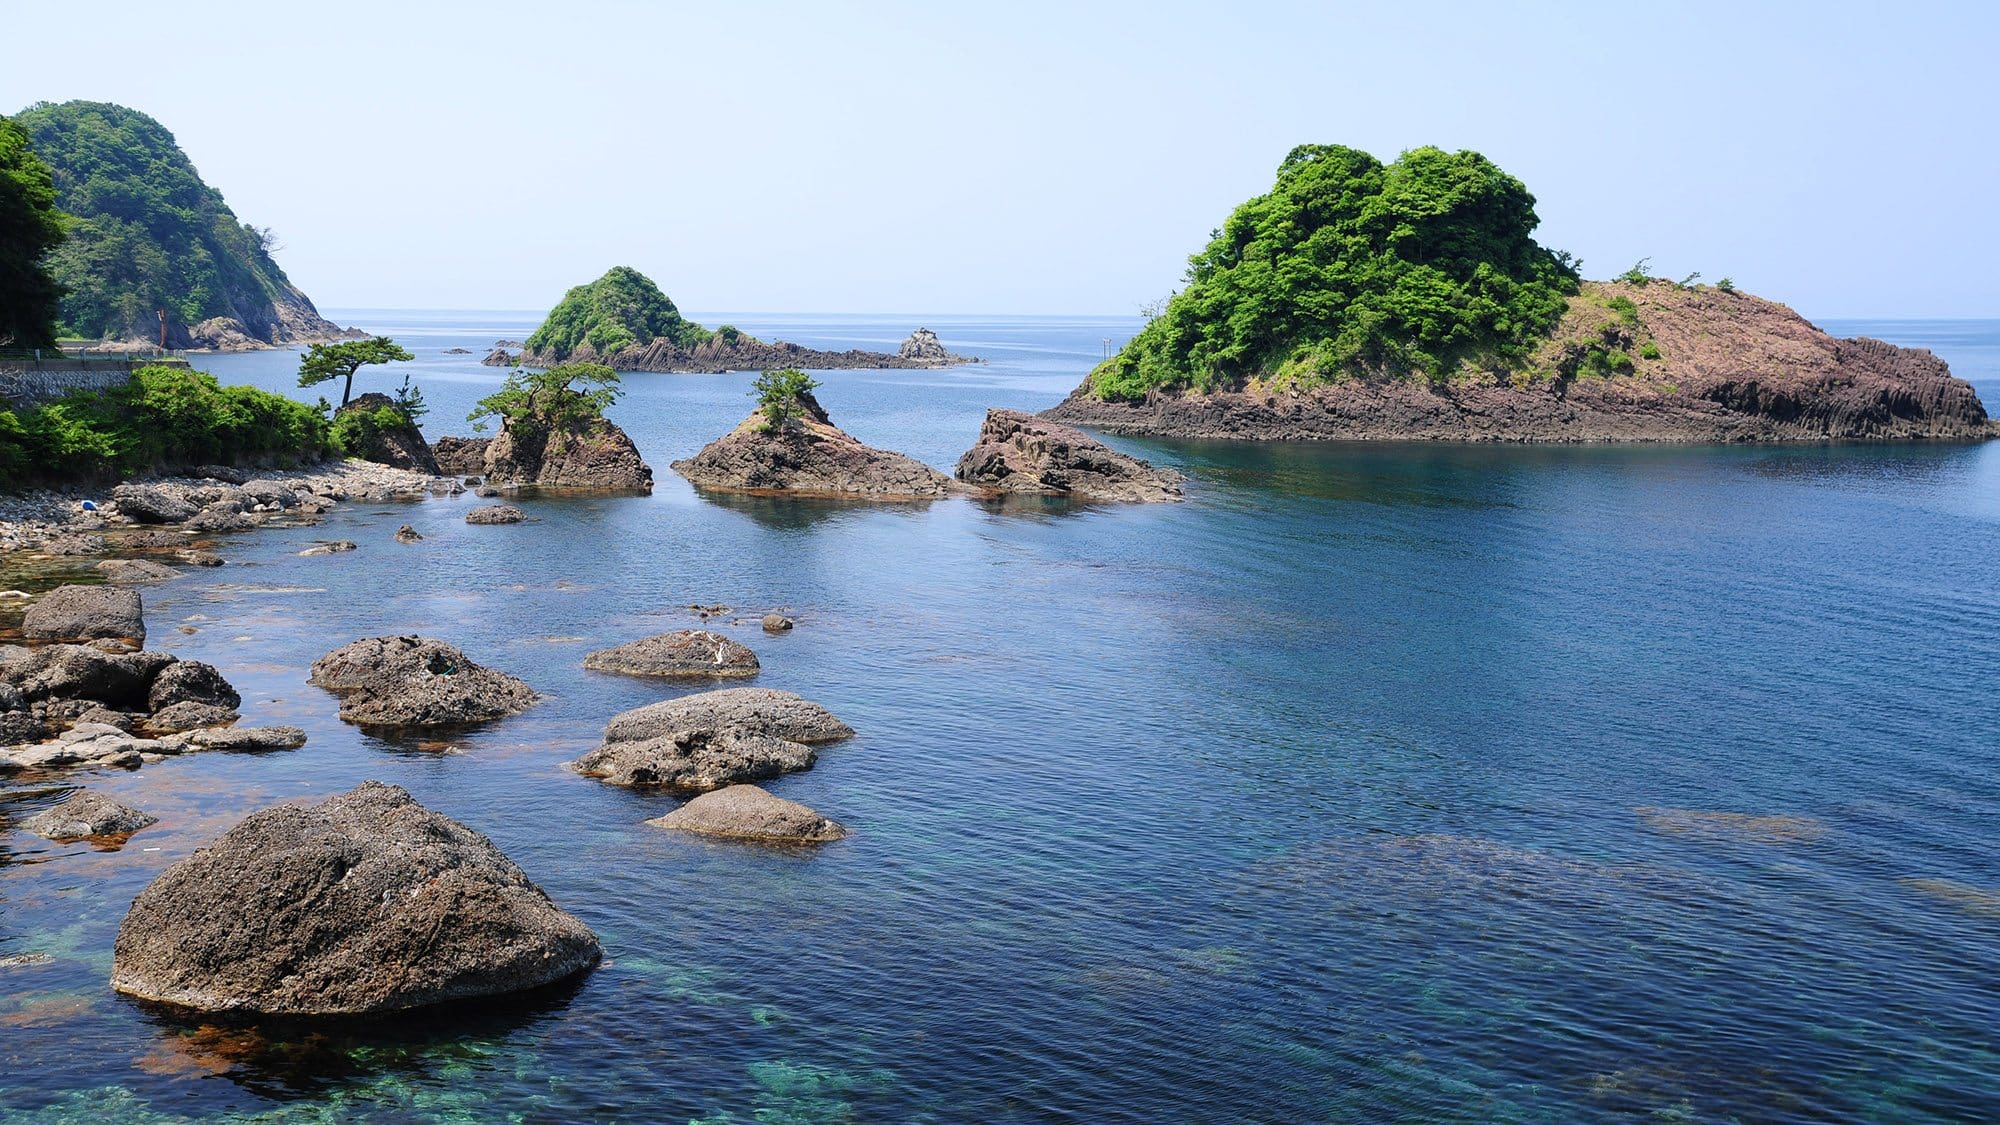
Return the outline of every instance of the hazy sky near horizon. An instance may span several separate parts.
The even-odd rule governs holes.
[[[2000,133],[1990,67],[2000,36],[2000,6],[1970,3],[1171,3],[1046,4],[495,2],[479,4],[51,3],[4,0],[0,21],[13,41],[0,76],[0,112],[75,98],[120,102],[160,119],[243,220],[276,228],[286,271],[322,307],[548,308],[568,288],[621,263],[644,271],[684,308],[696,311],[1126,313],[1176,287],[1186,260],[1237,203],[1268,188],[1279,161],[1298,142],[1346,143],[1388,159],[1415,145],[1478,149],[1523,180],[1538,198],[1542,242],[1581,255],[1587,276],[1610,276],[1648,255],[1657,274],[1723,276],[1814,316],[2000,316]]]

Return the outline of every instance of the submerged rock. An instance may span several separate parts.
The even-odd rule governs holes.
[[[358,550],[358,545],[352,541],[343,540],[321,542],[314,546],[298,552],[298,556],[305,557],[322,556],[348,552]]]
[[[399,787],[370,782],[313,807],[282,805],[254,813],[219,839],[174,865],[139,894],[118,932],[111,984],[121,993],[198,1010],[308,1016],[380,1013],[528,989],[565,979],[593,966],[602,954],[596,937],[580,920],[561,910],[484,836],[419,804]]]
[[[786,843],[819,843],[842,839],[847,833],[844,827],[802,804],[776,797],[754,784],[737,784],[699,795],[680,808],[645,823],[658,827],[727,838]]]
[[[611,649],[590,652],[584,659],[584,667],[594,670],[644,676],[681,677],[749,677],[759,672],[759,661],[750,649],[726,637],[704,630],[680,630],[642,638]]]
[[[24,635],[35,640],[79,641],[106,638],[143,642],[146,636],[140,595],[134,590],[105,586],[61,586],[46,594],[27,609],[22,624]]]
[[[693,457],[672,463],[672,468],[699,488],[719,491],[774,492],[896,500],[940,497],[961,489],[956,482],[919,461],[899,453],[869,447],[833,425],[824,409],[810,393],[798,396],[804,415],[784,427],[767,428],[760,408],[728,434],[706,446]]]
[[[817,757],[810,744],[852,737],[853,730],[821,707],[794,694],[770,689],[740,688],[699,693],[625,712],[615,717],[606,728],[603,745],[570,764],[576,772],[614,785],[663,788],[678,792],[701,792],[809,768]]]
[[[157,822],[156,818],[88,789],[78,789],[62,802],[22,821],[21,829],[52,840],[61,840],[128,835]]]
[[[474,525],[497,525],[522,523],[527,517],[519,507],[503,504],[480,506],[469,511],[465,517],[465,522]]]
[[[795,622],[788,616],[776,613],[765,614],[761,621],[761,627],[768,633],[781,633],[789,631],[794,628]]]
[[[532,688],[510,675],[476,664],[456,647],[436,639],[409,635],[359,639],[315,661],[308,682],[341,696],[340,719],[357,724],[396,727],[449,726],[486,722],[521,712],[538,700]]]
[[[956,468],[956,478],[969,484],[1005,492],[1112,501],[1180,501],[1184,477],[1176,471],[1156,468],[1147,462],[1113,450],[1076,429],[1013,410],[989,409],[976,444],[963,455]]]

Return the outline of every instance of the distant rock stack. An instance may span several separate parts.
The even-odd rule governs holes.
[[[761,407],[726,435],[703,448],[693,457],[672,463],[671,468],[699,488],[717,491],[845,496],[887,500],[904,500],[939,497],[964,489],[949,477],[904,454],[869,447],[831,423],[829,415],[811,394],[798,396],[803,416],[782,427],[767,427]]]

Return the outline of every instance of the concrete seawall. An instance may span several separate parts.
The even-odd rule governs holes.
[[[107,391],[126,385],[137,364],[123,361],[95,360],[74,361],[46,360],[12,360],[0,358],[0,395],[10,407],[21,408],[36,405],[79,391]]]

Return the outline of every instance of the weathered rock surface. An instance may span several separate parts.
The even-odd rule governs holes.
[[[380,1013],[523,990],[563,980],[594,965],[602,955],[597,939],[581,921],[557,908],[488,838],[424,807],[398,787],[369,782],[314,807],[282,805],[253,814],[218,840],[169,868],[137,897],[117,936],[111,984],[118,992],[198,1010],[309,1016]]]
[[[153,678],[147,693],[147,710],[157,713],[179,704],[199,704],[228,709],[240,707],[240,695],[215,667],[199,661],[177,661],[162,668]]]
[[[364,453],[364,459],[402,469],[436,476],[442,472],[429,444],[416,424],[404,419],[398,425],[373,428],[373,446]],[[384,407],[401,417],[394,399],[380,392],[368,392],[352,399],[335,413],[336,420],[343,414],[359,411],[380,418]]]
[[[62,840],[129,835],[157,822],[156,818],[89,789],[77,789],[61,802],[23,821],[21,829],[52,840]]]
[[[602,745],[570,765],[576,772],[620,786],[655,787],[677,792],[701,792],[809,768],[817,757],[811,745],[852,736],[853,730],[819,706],[791,693],[768,689],[740,688],[699,693],[621,713],[607,727]]]
[[[107,581],[122,584],[155,583],[180,577],[180,572],[172,568],[150,560],[138,559],[107,559],[98,563],[94,569],[105,576]]]
[[[941,497],[963,488],[950,478],[905,454],[870,448],[832,424],[821,404],[809,394],[800,397],[805,415],[784,429],[766,429],[760,408],[728,434],[706,446],[692,458],[674,462],[671,468],[699,488],[720,491],[794,494],[900,500]]]
[[[240,716],[233,706],[189,700],[170,704],[158,710],[146,720],[144,725],[148,730],[162,734],[173,734],[202,728],[226,726],[239,720]]]
[[[761,625],[766,633],[781,633],[789,631],[794,628],[795,622],[788,616],[776,613],[772,613],[762,616]]]
[[[482,365],[511,367],[519,365],[520,357],[517,353],[511,353],[504,348],[495,348],[486,355],[481,361]]]
[[[491,438],[445,436],[438,439],[432,446],[434,456],[442,472],[457,476],[477,476],[486,473],[485,460],[486,451],[491,442]]]
[[[929,366],[941,366],[982,362],[974,358],[955,355],[948,352],[934,332],[926,327],[920,327],[901,343],[897,353],[899,358]]]
[[[1174,470],[1158,469],[1143,460],[1112,450],[1078,430],[1015,410],[989,409],[975,445],[961,458],[956,470],[957,479],[971,485],[1011,493],[1063,496],[1089,500],[1155,502],[1181,500],[1183,476]]]
[[[422,541],[424,537],[408,524],[404,524],[399,527],[394,536],[395,542],[408,544]]]
[[[821,706],[790,692],[775,689],[746,687],[696,693],[626,711],[615,717],[607,727],[604,741],[611,742],[651,738],[683,730],[740,730],[805,743],[825,743],[852,737],[855,731]]]
[[[322,541],[297,553],[301,557],[323,556],[350,552],[358,549],[358,545],[352,541],[346,540]]]
[[[496,504],[477,507],[469,511],[465,517],[465,523],[476,525],[497,525],[522,523],[527,517],[519,507],[503,504]]]
[[[1253,380],[1236,389],[1204,394],[1154,391],[1138,402],[1106,402],[1085,385],[1042,417],[1112,432],[1194,438],[1584,442],[1755,442],[1918,439],[1983,440],[1999,434],[1971,385],[1952,376],[1943,360],[1922,349],[1906,349],[1868,338],[1834,339],[1785,306],[1739,292],[1659,283],[1586,283],[1557,331],[1518,378],[1483,375],[1438,385],[1419,380],[1354,379],[1302,391],[1281,390]],[[1623,372],[1590,375],[1591,359],[1624,356]],[[1621,297],[1633,302],[1630,317],[1620,317],[1608,303]]]
[[[643,638],[609,649],[588,653],[583,662],[587,669],[643,676],[680,677],[749,677],[759,672],[759,661],[750,649],[726,637],[705,630],[679,630]]]
[[[847,833],[844,827],[802,804],[774,796],[755,784],[737,784],[702,794],[672,812],[645,823],[658,827],[728,838],[777,843],[819,843],[842,839]]]
[[[646,464],[628,435],[611,421],[599,417],[574,430],[551,427],[523,428],[508,424],[486,445],[483,468],[468,471],[482,473],[490,481],[546,487],[621,491],[647,491],[653,487],[653,470]]]
[[[266,727],[202,727],[160,739],[170,752],[209,750],[232,752],[258,752],[296,749],[306,744],[307,734],[302,728],[286,725]]]
[[[475,663],[456,647],[436,639],[409,635],[361,639],[335,650],[313,664],[308,682],[341,696],[340,719],[360,725],[395,727],[455,726],[490,721],[521,712],[538,700],[532,688],[510,675]]]
[[[140,595],[137,591],[118,587],[68,585],[51,590],[28,608],[23,620],[23,632],[26,637],[37,640],[81,641],[102,638],[120,639],[143,642],[146,636]]]
[[[113,489],[112,499],[119,513],[136,522],[156,524],[183,522],[196,514],[197,507],[185,498],[166,489],[155,486],[124,484]]]

